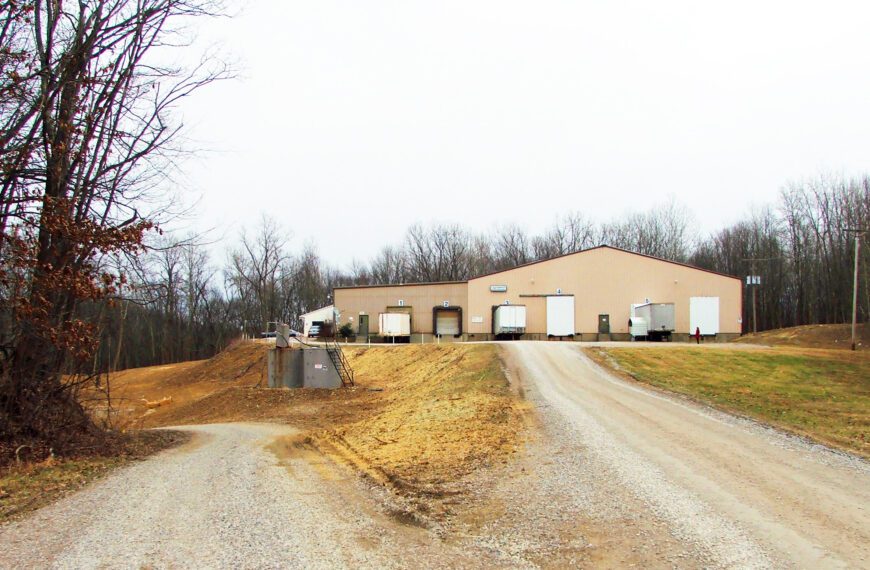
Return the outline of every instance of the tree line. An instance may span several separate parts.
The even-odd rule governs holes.
[[[385,246],[366,262],[354,262],[344,270],[330,266],[310,244],[295,253],[273,219],[265,218],[253,231],[244,231],[222,262],[210,259],[209,248],[194,237],[157,243],[126,272],[134,276],[127,296],[104,313],[99,369],[107,370],[209,357],[240,335],[258,335],[273,320],[297,326],[301,314],[329,304],[333,286],[456,281],[605,244],[736,276],[760,275],[761,283],[757,290],[757,325],[759,330],[815,323],[843,323],[851,318],[854,229],[870,226],[870,177],[853,179],[821,178],[785,187],[776,204],[754,211],[744,219],[705,237],[697,235],[691,212],[674,201],[609,222],[596,222],[578,212],[561,215],[547,230],[534,236],[516,225],[503,225],[483,234],[457,224],[411,225],[400,243]],[[870,315],[870,249],[862,249],[858,315],[862,322]],[[752,312],[750,290],[745,285],[744,332],[750,332]]]

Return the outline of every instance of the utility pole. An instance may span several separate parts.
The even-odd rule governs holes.
[[[868,230],[861,228],[852,228],[845,231],[855,233],[855,250],[854,267],[853,290],[852,324],[851,329],[851,349],[856,351],[857,341],[857,311],[858,289],[859,267],[860,241],[862,234]]]
[[[770,261],[778,259],[780,257],[769,257],[767,258],[744,258],[743,261],[750,262],[750,267],[751,275],[746,276],[746,286],[752,288],[752,332],[757,334],[757,289],[761,284],[761,276],[756,273],[756,262],[763,261]]]
[[[757,334],[757,288],[760,283],[761,282],[757,281],[753,283],[752,292],[752,306],[753,328],[753,334]],[[756,278],[760,276],[754,274],[752,278]]]

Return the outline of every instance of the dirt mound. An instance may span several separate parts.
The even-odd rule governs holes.
[[[262,380],[265,385],[265,371],[267,351],[274,346],[274,342],[250,341],[244,341],[235,344],[208,360],[202,361],[202,365],[194,370],[194,378],[198,381],[232,382],[243,385],[254,384]]]
[[[240,421],[263,421],[287,423],[307,431],[302,443],[358,470],[408,500],[409,511],[422,516],[442,516],[463,490],[463,477],[478,469],[505,462],[520,446],[527,404],[516,398],[507,384],[497,346],[472,344],[345,347],[345,353],[355,372],[356,388],[333,390],[264,388],[265,357],[271,343],[245,342],[234,346],[210,360],[124,371],[112,377],[113,390],[132,428]],[[144,400],[154,401],[172,397],[172,403],[148,410]],[[281,443],[289,454],[301,444],[298,438]]]
[[[111,381],[120,386],[140,387],[144,390],[155,389],[167,390],[177,386],[184,386],[202,381],[219,382],[232,382],[238,384],[254,384],[260,380],[265,366],[266,353],[272,344],[256,341],[239,341],[210,359],[190,362],[125,370],[112,375]]]
[[[288,423],[303,429],[322,428],[325,423],[351,421],[361,395],[355,390],[325,390],[303,389],[294,390],[231,386],[222,388],[201,398],[170,409],[159,416],[149,416],[144,423],[148,425],[161,426],[249,421]]]
[[[312,441],[324,452],[351,464],[397,492],[415,500],[414,508],[426,514],[438,516],[452,496],[463,493],[463,478],[474,470],[503,462],[519,448],[526,404],[513,397],[503,371],[497,348],[491,345],[457,345],[413,345],[399,348],[361,349],[347,351],[358,378],[381,389],[382,409],[364,415],[352,423],[317,433]]]
[[[212,358],[207,360],[125,370],[112,375],[109,379],[114,407],[120,410],[120,424],[125,425],[151,427],[168,424],[162,418],[183,419],[176,411],[182,407],[189,412],[191,403],[229,387],[250,387],[265,382],[266,353],[271,344],[255,341],[244,341],[235,344]],[[149,411],[145,401],[159,401],[171,397],[172,403]],[[193,423],[181,421],[177,423]]]
[[[851,349],[851,324],[823,324],[821,325],[808,325],[770,330],[755,334],[749,334],[740,337],[733,342],[760,344],[774,346],[792,346],[814,348]],[[864,350],[870,349],[870,328],[864,323],[857,326],[858,348]]]

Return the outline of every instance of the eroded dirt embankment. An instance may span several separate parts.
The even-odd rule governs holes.
[[[492,345],[418,346],[396,348],[371,348],[348,351],[360,382],[377,391],[379,407],[357,417],[352,421],[315,432],[309,441],[323,452],[353,465],[381,483],[410,499],[415,512],[439,517],[465,489],[467,476],[480,469],[504,463],[521,445],[527,405],[513,395],[505,377],[497,347]]]
[[[344,350],[355,372],[356,388],[336,390],[273,390],[261,387],[266,343],[244,342],[208,361],[127,371],[116,376],[114,389],[128,425],[147,427],[242,421],[265,421],[292,425],[303,432],[282,442],[286,454],[303,447],[314,449],[354,469],[403,499],[409,514],[427,519],[443,517],[464,491],[467,476],[483,467],[504,464],[521,445],[525,430],[527,405],[513,393],[506,379],[497,346],[467,344],[348,347]],[[144,402],[172,397],[172,403],[148,411]]]

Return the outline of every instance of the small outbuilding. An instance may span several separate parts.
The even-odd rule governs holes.
[[[316,325],[322,326],[325,324],[332,324],[335,320],[335,305],[329,305],[304,314],[299,317],[303,324],[303,328],[302,331],[303,335],[308,336],[311,326]]]

